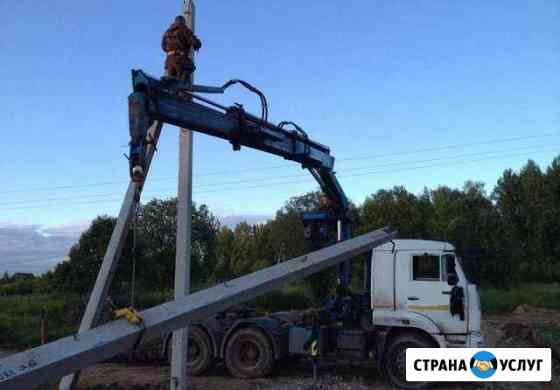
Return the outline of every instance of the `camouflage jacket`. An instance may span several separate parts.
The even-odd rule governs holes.
[[[181,51],[187,53],[192,48],[197,51],[201,46],[201,42],[185,24],[179,23],[173,23],[165,33],[162,38],[162,48],[166,53],[172,51]]]

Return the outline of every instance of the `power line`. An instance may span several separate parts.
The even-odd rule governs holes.
[[[472,143],[468,143],[431,147],[425,148],[402,152],[393,152],[385,154],[380,154],[372,156],[353,157],[349,158],[338,159],[338,161],[344,161],[368,159],[387,157],[397,155],[404,155],[424,152],[439,151],[444,150],[461,148],[475,146],[487,145],[499,143],[504,143],[523,140],[560,136],[560,133],[556,132],[552,133],[547,133],[538,135],[517,137],[498,139]]]
[[[341,178],[348,179],[378,174],[382,174],[421,169],[461,164],[521,156],[519,153],[511,154],[487,157],[483,158],[459,161],[455,162],[442,161],[438,164],[433,164],[421,166],[417,166],[398,168],[387,170],[376,170],[360,173],[347,175],[345,174],[340,175]],[[276,182],[259,185],[223,188],[201,191],[195,191],[194,194],[210,193],[228,191],[244,190],[251,189],[291,184],[311,184],[300,180],[292,180],[290,181]],[[70,200],[59,204],[65,206],[69,204],[87,204],[110,203],[122,200],[122,198],[107,199],[88,201],[74,201]],[[58,204],[52,204],[10,208],[0,208],[3,211],[12,211],[52,207]],[[148,195],[145,194],[144,197],[158,196],[162,194]],[[540,151],[554,151],[558,149],[548,150],[544,149]],[[425,162],[430,160],[421,160]],[[431,160],[436,161],[436,159]]]
[[[112,192],[113,193],[95,194],[56,198],[16,201],[4,202],[0,203],[0,206],[7,205],[21,204],[56,201],[73,200],[78,198],[82,199],[89,198],[104,197],[116,195],[120,193]],[[224,185],[228,185],[239,184],[264,181],[281,179],[298,177],[302,178],[309,177],[306,175],[286,175],[284,176],[278,176],[269,178],[253,179],[248,179],[239,181],[235,181],[218,183],[202,184],[197,187],[211,187]],[[168,187],[160,189],[153,189],[150,191],[165,191],[176,190],[176,187]]]
[[[445,162],[437,164],[398,168],[387,170],[377,170],[354,174],[347,175],[342,173],[339,177],[345,179],[353,179],[353,178],[380,174],[393,173],[397,172],[421,169],[437,167],[446,167],[450,165],[458,165],[468,163],[478,162],[520,156],[517,152],[516,154],[502,155],[476,159],[451,162]],[[297,183],[304,184],[303,182],[299,181],[273,183],[272,185],[278,185],[295,184]],[[246,189],[266,187],[270,185],[259,185],[248,187],[238,187],[240,189]],[[237,187],[221,189],[218,191],[233,191],[238,189]],[[218,192],[214,190],[208,191],[196,191],[195,194],[214,192]],[[542,150],[545,151],[554,151],[558,149],[551,149],[549,150]]]
[[[540,145],[525,146],[518,148],[497,150],[491,151],[470,153],[434,158],[418,160],[391,162],[382,164],[370,165],[343,170],[343,172],[350,172],[395,166],[451,160],[454,160],[466,157],[473,157],[497,153],[526,150],[539,149],[544,147],[559,146],[559,145],[542,144]],[[44,203],[70,200],[106,197],[119,195],[118,193],[112,192],[113,193],[93,194],[77,196],[29,200],[24,200],[5,202],[1,202],[0,206],[13,205],[23,205],[31,203]],[[288,175],[265,178],[249,179],[203,184],[197,186],[198,188],[213,187],[220,187],[230,185],[258,183],[271,181],[275,182],[280,179],[306,178],[310,176],[298,174],[299,175]],[[153,189],[152,191],[164,192],[176,189],[168,187],[168,188]],[[205,191],[197,191],[204,193]]]
[[[384,167],[395,166],[412,163],[422,163],[439,161],[460,159],[466,157],[472,157],[497,153],[516,151],[530,150],[535,149],[539,149],[545,147],[553,147],[551,146],[559,147],[560,145],[542,144],[541,145],[523,146],[524,147],[505,149],[480,152],[457,154],[459,155],[432,158],[419,160],[403,161],[391,162],[369,166],[356,167],[351,169],[352,171],[361,170]]]
[[[375,159],[393,156],[409,155],[413,154],[462,148],[468,147],[511,142],[532,139],[560,136],[560,133],[546,133],[544,134],[510,138],[494,139],[486,141],[423,148],[405,151],[354,157],[341,158],[337,158],[337,161],[354,161],[371,159]],[[127,180],[123,178],[123,180],[117,181],[109,181],[78,184],[69,184],[65,185],[15,189],[3,191],[0,192],[0,195],[14,193],[47,191],[54,190],[95,187],[118,184],[126,184]],[[195,174],[194,177],[202,177],[237,174],[245,172],[264,171],[295,166],[292,164],[281,164],[269,166],[246,168],[234,170],[226,170]],[[176,177],[166,177],[150,179],[151,182],[176,180]]]

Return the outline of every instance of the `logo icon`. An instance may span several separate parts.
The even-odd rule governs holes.
[[[492,353],[485,351],[480,351],[473,355],[470,361],[470,368],[474,375],[480,378],[485,379],[491,377],[496,371],[498,365],[496,357]]]

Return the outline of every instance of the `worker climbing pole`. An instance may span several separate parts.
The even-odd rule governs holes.
[[[162,38],[162,49],[167,55],[165,63],[166,76],[180,80],[189,82],[192,74],[196,68],[191,57],[191,49],[198,51],[201,46],[201,42],[191,29],[193,27],[187,25],[187,21],[184,16],[179,15],[164,34]]]
[[[191,1],[184,3],[186,17],[182,15],[177,16],[173,22],[163,35],[161,44],[162,50],[166,53],[165,68],[165,75],[162,79],[170,79],[183,81],[187,89],[193,82],[192,74],[196,68],[193,59],[193,50],[198,51],[201,47],[201,40],[193,33],[194,23],[189,10],[195,8]],[[144,179],[145,161],[143,158],[145,146],[151,142],[146,133],[147,126],[143,123],[134,123],[135,117],[131,116],[131,131],[130,154],[129,158],[130,162],[130,170],[131,178],[135,181],[140,182]],[[141,109],[145,101],[137,100],[130,100],[131,104],[135,104],[137,107],[131,107],[131,111]]]

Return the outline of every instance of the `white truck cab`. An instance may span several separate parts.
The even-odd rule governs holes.
[[[479,294],[476,285],[470,283],[463,271],[460,260],[455,253],[455,249],[451,244],[439,241],[398,239],[374,249],[372,253],[371,265],[371,300],[373,325],[377,327],[387,327],[414,328],[425,332],[441,347],[469,347],[476,348],[485,345],[480,331],[481,315]]]

